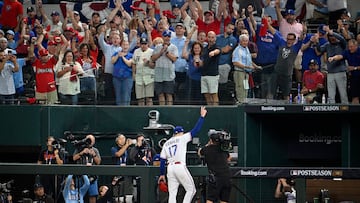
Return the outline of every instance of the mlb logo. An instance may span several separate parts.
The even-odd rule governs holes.
[[[303,106],[303,111],[310,111],[310,106]]]
[[[291,176],[297,176],[298,175],[298,171],[296,170],[291,170],[290,173]]]

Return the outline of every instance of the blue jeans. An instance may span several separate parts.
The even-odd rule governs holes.
[[[132,88],[133,86],[133,81],[132,77],[128,78],[123,78],[113,77],[113,82],[115,94],[116,101],[116,105],[130,105]]]
[[[81,92],[88,90],[95,91],[95,86],[96,82],[95,77],[82,77],[84,78],[80,78],[80,86]]]
[[[14,94],[12,95],[0,95],[0,104],[14,104],[15,95]]]

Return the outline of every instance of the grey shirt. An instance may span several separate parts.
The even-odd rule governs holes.
[[[346,48],[347,43],[345,39],[339,34],[334,32],[333,34],[338,41],[338,42],[333,44],[329,42],[327,42],[321,46],[320,47],[318,46],[317,48],[322,54],[326,52],[327,53],[327,57],[331,57],[337,55],[341,55]],[[333,61],[331,62],[327,61],[327,67],[328,73],[335,73],[344,72],[346,71],[346,67],[345,60],[343,59],[341,60]]]

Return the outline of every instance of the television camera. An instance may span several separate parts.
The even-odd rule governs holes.
[[[5,183],[0,183],[0,194],[9,194],[13,183],[14,183],[14,180],[11,180]]]
[[[0,183],[0,202],[7,202],[7,198],[10,194],[11,191],[10,190],[12,186],[12,185],[14,182],[14,180],[11,180],[5,183]]]
[[[80,151],[81,151],[86,148],[90,148],[91,146],[91,139],[90,139],[86,137],[80,140],[76,139],[76,138],[71,132],[67,131],[65,133],[64,131],[64,136],[65,134],[67,140],[71,142],[75,148],[76,148]]]
[[[64,155],[68,154],[67,153],[66,148],[65,150],[65,145],[67,142],[67,140],[60,138],[58,138],[54,140],[51,144],[53,148],[59,150],[59,154],[60,153]]]
[[[208,135],[210,139],[217,143],[219,143],[220,147],[222,151],[230,151],[232,148],[231,138],[231,134],[228,132],[224,130],[219,130],[211,129],[208,131]]]
[[[67,142],[66,140],[61,138],[58,138],[51,143],[51,144],[54,149],[59,149],[59,150],[63,148],[64,148],[64,146]]]
[[[91,139],[87,138],[85,138],[81,140],[75,140],[71,142],[75,147],[79,149],[80,152],[83,149],[92,147],[91,146]]]

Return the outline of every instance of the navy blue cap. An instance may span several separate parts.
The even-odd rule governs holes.
[[[143,37],[141,38],[140,39],[140,44],[147,44],[148,43],[148,39],[144,37]]]
[[[285,15],[295,15],[295,11],[293,9],[289,9],[288,10],[287,9],[285,13],[287,14]]]
[[[182,126],[176,126],[174,129],[174,134],[181,133],[179,132],[184,132],[184,130]]]
[[[309,65],[314,64],[314,65],[318,65],[318,64],[317,60],[313,59],[311,59],[309,63]]]
[[[318,28],[319,33],[324,34],[326,34],[326,31],[324,30],[324,26],[327,26],[324,24],[320,24]]]
[[[171,37],[171,31],[169,30],[165,30],[164,32],[163,30],[162,36],[165,37]]]
[[[40,183],[35,183],[34,185],[34,189],[39,189],[37,188],[45,187]]]

